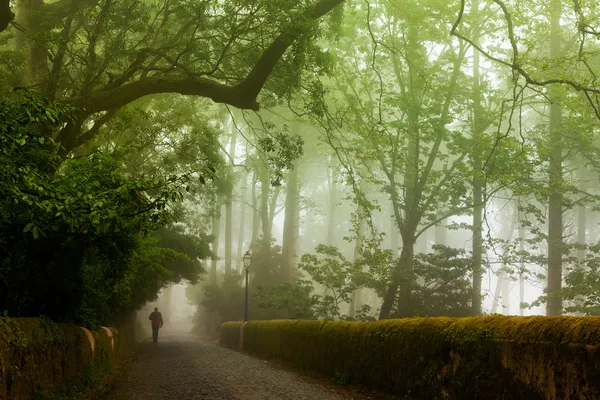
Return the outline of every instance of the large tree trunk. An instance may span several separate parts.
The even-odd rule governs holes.
[[[412,299],[411,292],[414,279],[413,276],[412,266],[414,258],[414,238],[412,241],[408,239],[403,238],[403,246],[397,266],[394,270],[394,274],[392,278],[392,283],[389,287],[384,298],[380,314],[379,319],[386,319],[390,318],[392,308],[398,296],[398,317],[403,318],[411,316],[412,306]]]
[[[220,210],[217,210],[212,220],[212,233],[213,239],[211,245],[212,256],[211,259],[211,266],[209,274],[209,283],[212,287],[217,285],[217,266],[219,247],[220,228],[221,222],[221,217]]]
[[[239,218],[237,246],[237,250],[235,266],[236,271],[239,272],[241,271],[242,263],[242,259],[244,252],[244,240],[246,212],[246,203],[245,205],[248,180],[248,176],[245,176],[240,196],[241,200],[238,205],[239,205],[239,211],[240,213]]]
[[[550,152],[549,175],[549,188],[548,231],[548,270],[547,293],[548,297],[546,315],[551,316],[558,316],[562,314],[562,297],[560,293],[562,286],[563,212],[563,201],[562,186],[563,172],[562,159],[563,155],[562,146],[562,111],[559,103],[560,89],[553,85],[550,89],[550,99],[552,103],[550,107],[550,133],[549,144]],[[560,32],[561,0],[552,0],[551,7],[551,58],[555,60],[561,57]]]
[[[478,50],[473,49],[473,89],[472,93],[473,111],[473,125],[472,129],[473,137],[472,153],[473,181],[473,207],[472,230],[473,239],[472,244],[472,315],[480,315],[482,310],[481,288],[482,284],[482,276],[483,236],[482,232],[483,214],[484,207],[483,202],[483,187],[484,183],[481,140],[483,132],[483,113],[481,102],[480,54]],[[473,0],[472,5],[474,21],[477,21],[478,16],[479,0]],[[475,43],[479,41],[479,25],[476,26],[474,34]]]
[[[227,195],[225,209],[225,273],[230,275],[232,267],[233,225],[233,183]],[[231,137],[230,141],[229,154],[231,161],[231,170],[232,172],[234,167],[233,163],[235,159],[237,135],[237,130],[231,127]],[[233,120],[231,124],[233,126]]]
[[[298,238],[297,234],[298,230],[299,196],[298,166],[295,167],[289,171],[286,193],[285,208],[285,216],[283,232],[282,254],[283,268],[283,283],[293,283],[294,272],[295,268],[295,255],[297,247],[297,242]]]

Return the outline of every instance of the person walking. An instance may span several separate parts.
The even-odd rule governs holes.
[[[158,338],[158,332],[161,327],[162,329],[163,323],[163,319],[161,314],[158,310],[158,308],[154,308],[154,312],[150,313],[149,320],[151,321],[153,342],[157,344]]]

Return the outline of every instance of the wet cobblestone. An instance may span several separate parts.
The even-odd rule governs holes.
[[[275,367],[264,361],[239,352],[227,349],[200,340],[190,334],[169,334],[162,331],[158,344],[147,342],[141,344],[138,356],[127,376],[116,390],[109,396],[108,400],[164,400],[168,399],[181,400],[196,399],[229,400],[332,400],[364,397],[347,396],[330,387],[311,382],[298,374]]]

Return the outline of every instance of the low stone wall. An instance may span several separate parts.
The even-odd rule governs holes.
[[[312,321],[250,321],[243,328],[243,350],[280,359],[294,366],[317,371],[343,382],[352,382],[400,395],[426,399],[548,399],[557,400],[580,399],[600,399],[600,317],[481,317],[477,318],[419,318],[380,321],[371,323]],[[224,323],[221,329],[221,344],[237,348],[240,337],[241,322]]]
[[[0,399],[21,400],[56,398],[82,391],[109,371],[116,361],[125,354],[133,351],[135,345],[132,341],[133,334],[127,331],[132,328],[125,324],[122,332],[114,328],[103,327],[93,331],[73,325],[65,324],[56,324],[47,319],[13,318],[0,318]]]

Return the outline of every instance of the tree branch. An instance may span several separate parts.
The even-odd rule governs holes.
[[[600,95],[600,88],[595,85],[584,84],[570,79],[559,78],[539,79],[535,78],[520,65],[518,58],[519,54],[517,44],[514,33],[514,27],[512,18],[504,2],[500,0],[493,0],[501,9],[507,23],[508,35],[513,55],[513,59],[509,62],[496,57],[487,52],[480,46],[470,39],[457,32],[458,27],[462,22],[465,6],[465,0],[461,0],[461,7],[458,15],[450,34],[468,43],[487,58],[498,63],[508,67],[524,79],[529,85],[536,86],[547,86],[553,84],[568,86],[577,91],[582,91],[585,93],[589,103],[595,111],[596,115],[600,118],[600,108],[593,102],[592,95],[596,96]]]
[[[184,95],[192,95],[206,97],[218,103],[225,103],[241,109],[259,110],[257,97],[279,61],[288,48],[300,37],[308,32],[310,28],[304,24],[291,25],[281,33],[265,51],[247,76],[237,85],[227,85],[207,78],[184,76],[180,74],[168,76],[154,76],[120,86],[102,90],[91,95],[84,108],[88,114],[120,107],[146,95],[165,93],[178,93]],[[302,14],[304,18],[314,20],[321,17],[346,0],[319,0]]]
[[[0,32],[6,30],[10,22],[14,20],[15,15],[10,8],[10,0],[0,0]]]

